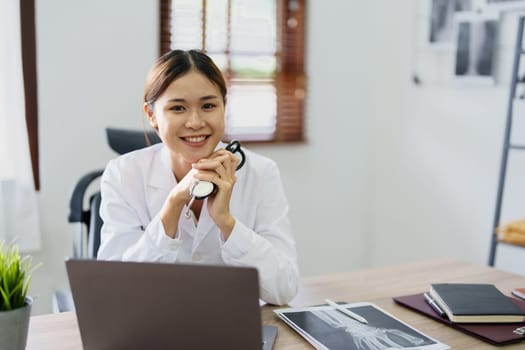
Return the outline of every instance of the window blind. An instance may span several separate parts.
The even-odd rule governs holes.
[[[305,92],[304,60],[305,0],[211,0],[160,0],[160,49],[162,54],[172,49],[200,49],[208,53],[223,72],[229,88],[226,116],[226,138],[248,141],[272,141],[281,142],[304,140],[303,120]]]

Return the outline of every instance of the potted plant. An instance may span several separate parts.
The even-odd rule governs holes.
[[[25,349],[31,309],[32,299],[27,295],[32,273],[37,266],[33,267],[30,256],[21,257],[17,245],[6,245],[0,240],[0,349],[4,349],[21,350]]]

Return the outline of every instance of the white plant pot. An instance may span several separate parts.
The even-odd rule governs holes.
[[[32,302],[32,298],[26,296],[26,304],[24,307],[8,311],[0,311],[0,350],[24,350],[26,346]]]

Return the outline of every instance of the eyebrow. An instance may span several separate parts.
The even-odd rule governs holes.
[[[204,96],[199,99],[200,101],[214,99],[218,99],[219,97],[215,95],[206,95],[208,96]],[[182,98],[173,98],[175,99],[171,99],[167,102],[186,102],[186,100]]]

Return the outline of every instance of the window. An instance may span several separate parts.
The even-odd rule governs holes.
[[[305,0],[160,0],[160,40],[161,54],[173,49],[201,49],[208,53],[223,72],[229,88],[226,115],[226,136],[230,139],[234,138],[245,141],[303,141],[303,103],[305,96],[304,55],[304,34]]]

